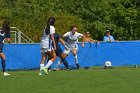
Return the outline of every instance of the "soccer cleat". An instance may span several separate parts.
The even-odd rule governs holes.
[[[48,71],[51,71],[51,65],[48,69]]]
[[[41,69],[38,75],[40,76],[44,74],[44,71]]]
[[[40,71],[38,75],[41,76],[43,75]]]
[[[67,71],[70,71],[70,69],[67,69]]]
[[[42,68],[42,70],[47,76],[48,74],[48,68],[47,70],[44,66],[44,68]]]
[[[60,69],[58,68],[54,68],[54,71],[58,71]]]
[[[6,72],[4,72],[3,75],[5,76],[9,76],[10,74]]]

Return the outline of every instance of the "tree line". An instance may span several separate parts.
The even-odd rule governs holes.
[[[11,26],[15,26],[20,29],[30,38],[36,42],[40,42],[40,37],[42,36],[42,32],[46,24],[47,19],[51,16],[53,16],[56,18],[56,22],[55,26],[56,28],[56,32],[63,34],[68,31],[69,31],[69,27],[75,23],[78,27],[78,31],[82,33],[86,32],[84,31],[89,31],[92,35],[93,39],[102,40],[106,30],[108,29],[110,30],[112,35],[118,40],[139,40],[140,38],[140,0],[0,0],[0,24],[6,19],[11,20]]]

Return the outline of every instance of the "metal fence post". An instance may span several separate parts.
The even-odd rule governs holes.
[[[18,42],[20,45],[21,41],[21,31],[18,31]]]

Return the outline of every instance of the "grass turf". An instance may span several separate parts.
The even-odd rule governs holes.
[[[92,70],[82,70],[84,69],[67,71],[61,70],[63,71],[51,71],[48,76],[38,76],[38,70],[32,71],[10,71],[11,76],[2,76],[2,74],[0,74],[0,93],[45,93],[139,93],[140,91],[140,87],[139,89],[140,83],[140,69],[130,68],[116,68],[108,70],[95,68],[90,69]]]

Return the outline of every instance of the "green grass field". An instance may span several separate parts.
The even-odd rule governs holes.
[[[116,68],[109,70],[102,69],[98,68],[93,68],[90,70],[83,70],[85,69],[67,71],[61,70],[63,71],[51,71],[48,76],[38,76],[38,74],[39,70],[31,71],[10,71],[8,72],[12,75],[10,76],[5,77],[4,75],[3,77],[1,72],[0,76],[0,93],[140,93],[140,68],[134,69],[136,68]]]

